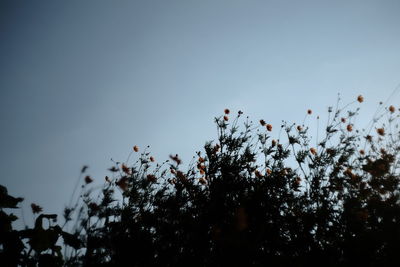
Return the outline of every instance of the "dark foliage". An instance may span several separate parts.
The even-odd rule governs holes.
[[[87,187],[94,179],[85,175],[81,201],[65,209],[66,224],[62,227],[52,223],[55,215],[40,214],[33,229],[13,230],[11,223],[17,217],[2,210],[15,207],[22,199],[10,197],[2,186],[0,200],[1,262],[7,262],[11,266],[61,266],[281,266],[383,266],[398,265],[397,254],[400,250],[399,153],[400,148],[399,131],[394,123],[396,110],[391,106],[382,114],[388,118],[387,123],[373,130],[380,120],[376,120],[368,130],[358,131],[353,124],[358,108],[342,117],[342,109],[329,108],[329,116],[324,135],[313,148],[307,126],[282,124],[278,140],[271,140],[272,126],[261,119],[258,127],[245,119],[243,127],[238,127],[243,115],[240,111],[231,121],[229,109],[216,122],[218,129],[218,139],[208,143],[183,172],[179,155],[172,155],[170,160],[157,165],[147,151],[140,153],[137,145],[132,150],[140,155],[134,164],[116,162],[110,169],[112,176],[106,178],[100,195],[96,196]],[[41,222],[45,219],[49,221],[48,228],[44,229]],[[364,101],[360,95],[357,102]],[[82,168],[82,177],[87,167]]]

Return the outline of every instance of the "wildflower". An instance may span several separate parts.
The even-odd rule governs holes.
[[[310,109],[308,109],[307,112],[308,115],[311,115],[312,114],[312,110]]]
[[[372,142],[372,136],[370,135],[368,135],[365,137],[367,141]]]
[[[262,119],[261,118],[260,123],[263,127],[264,126],[266,125],[266,122]]]
[[[84,178],[86,184],[92,183],[93,181],[93,180],[90,176],[86,176],[85,179]]]
[[[139,151],[139,147],[135,145],[133,148],[134,151],[137,152]]]
[[[154,182],[158,181],[157,180],[156,176],[152,174],[148,174],[147,176],[147,180],[154,183]]]
[[[365,155],[365,151],[362,149],[358,152],[362,155]]]
[[[316,155],[317,153],[316,149],[314,148],[310,148],[310,150],[311,154]]]
[[[273,147],[276,146],[277,142],[276,140],[272,140],[271,143],[272,148]]]
[[[118,172],[118,169],[114,166],[113,166],[107,170],[110,170],[108,171],[114,172]]]
[[[35,213],[39,213],[42,212],[43,208],[38,205],[34,203],[32,203],[31,206],[32,211],[35,215]]]
[[[200,174],[204,175],[205,173],[206,172],[202,169],[199,170]]]
[[[271,169],[266,169],[266,174],[269,175],[272,173]]]
[[[183,182],[187,180],[186,176],[181,171],[177,171],[177,175],[176,173],[177,178]]]
[[[360,104],[361,103],[364,101],[364,97],[361,95],[360,94],[357,98],[357,100]]]
[[[224,112],[227,116],[230,112],[230,110],[229,109],[225,109]]]
[[[346,122],[346,118],[341,118],[341,122],[344,123]]]
[[[298,124],[297,129],[298,131],[302,131],[302,127],[299,125]]]
[[[118,181],[117,180],[116,185],[120,187],[121,190],[126,191],[128,188],[128,181],[127,177],[123,177]]]
[[[181,164],[181,160],[179,158],[177,153],[175,156],[170,155],[170,158],[175,161],[178,165]]]
[[[228,116],[225,115],[223,118],[226,122],[227,121],[229,120]]]
[[[378,128],[377,131],[378,134],[382,136],[386,135],[385,134],[384,128]]]
[[[271,124],[267,124],[266,127],[268,131],[272,131],[272,125]]]
[[[205,162],[204,158],[200,157],[198,158],[198,162],[202,163]]]
[[[392,104],[389,108],[389,110],[392,114],[393,113],[395,112],[395,108]]]
[[[173,174],[175,174],[176,173],[174,169],[172,168],[170,168],[170,172]]]
[[[129,168],[124,164],[123,163],[121,167],[123,171],[123,172],[129,175],[131,173],[131,169]]]
[[[352,125],[350,124],[348,124],[346,128],[347,130],[347,131],[351,132],[353,129]]]
[[[153,156],[150,156],[150,161],[152,162],[156,161],[155,160]]]

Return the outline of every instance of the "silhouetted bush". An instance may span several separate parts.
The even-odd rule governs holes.
[[[17,218],[4,212],[2,208],[14,208],[22,200],[9,196],[5,188],[1,187],[1,261],[24,266],[132,266],[282,266],[381,266],[398,265],[397,255],[400,249],[399,156],[400,144],[396,110],[392,105],[364,131],[356,129],[354,122],[358,109],[347,112],[338,105],[335,109],[330,107],[328,121],[323,136],[314,147],[307,126],[283,123],[281,127],[274,126],[274,131],[280,131],[278,140],[270,136],[273,127],[262,119],[256,126],[239,112],[233,117],[227,109],[224,115],[215,119],[218,131],[218,139],[207,143],[204,148],[185,169],[178,155],[171,155],[171,159],[157,165],[148,151],[140,152],[136,145],[131,152],[139,157],[135,162],[116,163],[109,169],[112,175],[105,178],[105,184],[98,196],[89,187],[93,180],[90,176],[85,176],[86,166],[82,170],[83,184],[81,201],[64,209],[66,224],[62,227],[52,223],[55,215],[39,215],[34,229],[12,230],[11,222]],[[42,227],[42,219],[50,221],[47,230]],[[34,211],[40,213],[40,207],[31,206]],[[361,103],[364,99],[360,96],[356,99]]]

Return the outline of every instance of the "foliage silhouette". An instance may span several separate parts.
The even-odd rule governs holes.
[[[239,112],[232,120],[228,108],[221,117],[215,119],[218,131],[217,141],[208,142],[184,172],[179,155],[171,155],[170,159],[158,165],[148,151],[140,152],[136,145],[131,152],[139,156],[134,164],[117,162],[109,169],[112,175],[106,176],[104,186],[97,197],[90,185],[94,180],[89,176],[84,176],[81,197],[64,211],[65,224],[61,227],[51,222],[56,216],[42,214],[37,218],[34,228],[17,231],[13,229],[11,223],[17,217],[2,210],[15,207],[23,199],[10,197],[2,186],[0,199],[1,231],[1,262],[8,262],[10,266],[127,266],[305,266],[313,265],[342,266],[397,265],[397,254],[400,249],[399,156],[400,145],[396,109],[392,106],[388,107],[379,118],[375,118],[369,129],[362,131],[355,128],[354,121],[359,109],[346,112],[337,102],[335,110],[331,106],[324,137],[312,148],[307,126],[283,123],[280,130],[286,137],[275,140],[271,138],[272,125],[261,119],[257,127]],[[45,230],[42,225],[43,218],[49,220],[49,227]],[[363,97],[359,96],[355,102],[363,102]],[[81,178],[88,169],[83,166]],[[32,206],[33,211],[40,213],[41,210]],[[377,127],[385,117],[387,122]],[[311,116],[312,111],[308,109],[306,116]],[[376,134],[371,133],[374,126]]]

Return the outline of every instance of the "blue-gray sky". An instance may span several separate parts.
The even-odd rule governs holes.
[[[59,212],[68,201],[82,165],[90,165],[89,172],[96,180],[103,180],[111,163],[110,158],[125,160],[133,145],[143,146],[150,145],[154,156],[160,161],[166,159],[170,153],[179,153],[186,163],[206,141],[216,136],[213,117],[220,114],[227,107],[235,111],[242,110],[254,120],[262,118],[276,126],[283,119],[293,122],[302,121],[306,110],[310,108],[321,114],[325,114],[326,107],[335,103],[337,93],[341,92],[344,102],[350,102],[359,94],[363,94],[366,100],[362,107],[365,121],[371,116],[380,100],[385,100],[400,82],[400,4],[399,0],[294,1],[234,1],[125,1],[98,0],[94,1],[0,1],[0,111],[1,183],[7,186],[12,194],[26,197],[26,203],[36,202],[50,212]],[[393,105],[400,102],[397,96],[391,99]]]

